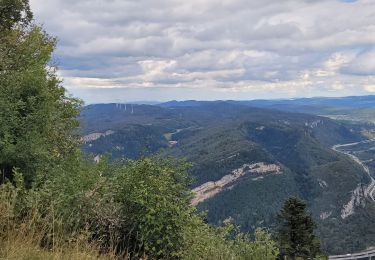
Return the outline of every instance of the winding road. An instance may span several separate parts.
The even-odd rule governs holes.
[[[358,253],[350,254],[343,255],[329,256],[328,260],[375,260],[375,250],[373,249],[371,250],[369,250]]]
[[[359,142],[344,144],[338,144],[333,146],[332,149],[337,152],[347,155],[359,165],[363,168],[363,169],[368,175],[371,181],[369,185],[366,187],[365,191],[365,195],[366,197],[370,197],[373,202],[375,202],[374,194],[375,190],[375,180],[372,176],[370,172],[369,167],[364,164],[358,157],[349,152],[340,150],[340,148],[354,146],[360,144],[365,144],[375,142],[375,139],[370,139],[363,141]]]
[[[369,167],[364,164],[358,157],[347,151],[343,151],[339,149],[341,148],[353,146],[360,144],[364,144],[368,143],[375,142],[375,139],[369,139],[364,141],[352,143],[344,144],[339,144],[332,147],[333,150],[349,156],[352,159],[359,165],[361,166],[368,175],[371,181],[369,185],[366,187],[365,194],[366,197],[370,197],[373,202],[375,202],[374,196],[375,186],[375,180],[372,176],[370,172]],[[358,253],[342,255],[339,255],[329,256],[329,260],[375,260],[375,249],[371,249],[373,250],[369,250]]]

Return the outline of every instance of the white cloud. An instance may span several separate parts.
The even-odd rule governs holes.
[[[363,94],[373,92],[375,68],[375,14],[375,0],[361,0],[349,3],[336,0],[286,0],[282,1],[264,0],[192,0],[188,1],[174,0],[79,0],[30,0],[38,22],[43,23],[49,32],[61,39],[55,56],[60,63],[66,87],[82,96],[82,89],[106,87],[108,96],[114,96],[108,88],[140,89],[153,88],[158,91],[153,98],[164,98],[163,88],[187,89],[195,89],[196,98],[204,98],[230,95],[234,98],[276,97],[297,96]],[[181,99],[185,96],[175,96]]]
[[[375,75],[375,49],[371,49],[373,50],[363,52],[357,55],[354,60],[343,69],[344,73],[350,73],[358,75]]]
[[[365,85],[364,88],[366,91],[375,93],[375,84],[373,85]]]

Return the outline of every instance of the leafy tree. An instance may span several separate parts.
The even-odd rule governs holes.
[[[185,162],[162,159],[143,158],[137,161],[130,161],[110,163],[104,160],[97,164],[90,158],[86,158],[77,148],[79,142],[74,130],[78,124],[76,119],[81,102],[68,96],[56,74],[55,70],[50,68],[51,54],[55,46],[55,40],[32,22],[32,16],[27,0],[0,0],[0,168],[2,174],[13,182],[6,181],[0,185],[0,242],[5,241],[21,228],[26,228],[27,233],[40,236],[37,246],[49,251],[54,249],[61,243],[69,243],[80,240],[81,235],[94,245],[100,247],[98,253],[109,251],[118,253],[118,258],[125,258],[121,254],[144,258],[144,251],[152,259],[212,259],[265,259],[263,255],[272,260],[277,253],[276,245],[265,232],[259,231],[256,235],[256,241],[251,242],[248,236],[237,232],[233,234],[232,229],[227,226],[217,229],[206,224],[191,205],[190,179],[187,170],[188,166]]]
[[[24,174],[29,185],[38,172],[46,173],[77,148],[78,136],[73,133],[78,124],[76,118],[79,112],[81,102],[68,96],[56,74],[56,70],[50,66],[51,55],[55,47],[55,39],[46,34],[42,28],[32,24],[32,16],[27,0],[0,0],[0,7],[0,90],[0,170],[2,174],[1,182],[6,178],[12,178],[12,168],[19,168]]]
[[[280,255],[293,260],[299,257],[305,259],[312,259],[319,253],[320,249],[319,242],[314,234],[315,224],[311,216],[307,214],[305,202],[300,199],[295,197],[291,197],[284,204],[278,215],[279,224],[278,239],[280,250]]]
[[[12,28],[13,26],[18,25],[26,25],[30,23],[32,19],[32,12],[31,12],[28,0],[0,0],[0,31],[8,30]]]

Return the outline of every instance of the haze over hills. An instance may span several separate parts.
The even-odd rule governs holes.
[[[229,217],[245,231],[250,231],[257,227],[272,227],[275,221],[276,213],[285,199],[293,195],[299,196],[307,201],[310,210],[317,221],[323,248],[330,253],[346,253],[348,249],[359,250],[375,244],[375,233],[367,230],[367,226],[375,220],[375,204],[372,198],[373,186],[373,163],[374,155],[372,143],[363,143],[360,156],[354,149],[374,135],[375,127],[371,124],[372,112],[365,114],[370,119],[357,117],[355,121],[347,121],[356,113],[365,109],[372,111],[375,107],[375,96],[361,97],[299,99],[295,100],[217,101],[213,102],[189,101],[180,102],[174,101],[157,105],[101,104],[88,106],[81,112],[82,131],[86,136],[83,150],[96,156],[110,153],[113,159],[124,157],[135,159],[145,155],[170,156],[186,159],[194,164],[190,171],[194,179],[192,186],[196,195],[194,202],[200,210],[207,210],[207,219],[210,223],[218,224]],[[327,114],[333,111],[346,116],[345,121],[334,120],[332,116]],[[335,144],[359,143],[357,146],[345,146],[348,151],[341,148],[331,149]],[[293,113],[289,111],[296,111],[305,113]],[[314,114],[326,115],[332,118]]]

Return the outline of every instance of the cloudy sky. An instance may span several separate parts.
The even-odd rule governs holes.
[[[88,103],[99,102],[152,100],[156,101],[192,99],[208,100],[224,99],[287,98],[293,97],[332,96],[375,94],[375,0],[174,0],[30,0],[37,22],[43,24],[49,33],[58,37],[59,41],[54,60],[59,66],[65,87],[73,94],[82,98]]]

